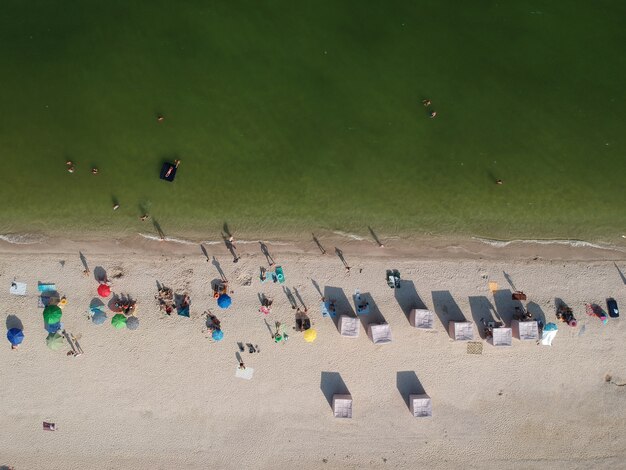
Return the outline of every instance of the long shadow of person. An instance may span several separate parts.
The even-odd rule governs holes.
[[[153,219],[153,225],[158,235],[161,240],[165,240],[166,236],[159,223],[156,219]]]
[[[316,234],[312,233],[312,238],[315,243],[322,254],[324,255],[326,254],[326,250],[325,249],[321,244],[318,239],[315,235]]]
[[[260,246],[262,253],[266,258],[268,264],[271,266],[275,264],[274,258],[272,257],[266,244],[261,241],[259,241]]]
[[[224,271],[223,271],[219,262],[215,257],[216,256],[213,256],[212,261],[212,263],[218,272],[223,282],[227,282],[227,280]]]

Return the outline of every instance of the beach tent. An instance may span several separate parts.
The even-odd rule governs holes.
[[[409,320],[411,325],[412,326],[419,329],[432,329],[434,325],[434,316],[433,312],[425,309],[411,309]]]
[[[98,309],[94,309],[93,308],[92,313],[93,311],[92,322],[97,325],[100,325],[106,322],[107,318],[106,313]]]
[[[303,337],[305,341],[310,343],[314,342],[317,337],[317,333],[315,329],[307,329],[304,333]]]
[[[220,308],[226,309],[231,305],[232,301],[231,297],[226,294],[222,294],[217,298],[217,303]]]
[[[50,333],[46,339],[46,343],[49,348],[53,350],[57,350],[61,348],[62,347],[64,343],[64,339],[62,335],[58,333]]]
[[[473,329],[473,324],[470,322],[459,322],[449,321],[449,333],[450,337],[456,341],[469,341],[473,340],[474,336]]]
[[[137,330],[139,327],[139,320],[136,316],[131,316],[127,318],[126,323],[126,327],[130,330]]]
[[[542,333],[541,344],[544,345],[551,346],[552,342],[555,337],[557,333],[558,329],[557,325],[554,323],[548,323],[544,328]]]
[[[351,395],[347,394],[334,394],[332,401],[332,406],[334,417],[339,418],[352,418],[352,399]]]
[[[409,403],[411,412],[414,417],[432,417],[432,402],[430,397],[426,394],[410,394],[409,397]]]
[[[512,346],[512,329],[505,327],[492,328],[492,337],[489,339],[493,346]]]
[[[359,321],[357,318],[345,315],[341,315],[339,319],[338,326],[339,331],[341,335],[346,337],[357,338],[359,335]]]
[[[49,305],[44,308],[43,315],[44,321],[46,325],[52,325],[61,322],[62,312],[61,308],[55,305]]]
[[[24,335],[22,330],[18,328],[12,328],[8,330],[7,334],[7,338],[11,344],[11,345],[16,346],[22,343],[23,339],[24,339]]]
[[[103,283],[99,285],[97,290],[98,294],[102,297],[107,297],[111,294],[111,290],[109,286],[106,284]]]
[[[517,338],[521,340],[533,340],[535,341],[539,339],[539,334],[538,325],[537,321],[525,321],[513,320],[511,324],[512,330],[513,335]]]
[[[117,314],[112,317],[112,325],[117,329],[125,328],[127,320],[126,317],[122,314]]]
[[[368,324],[368,335],[374,344],[386,344],[392,342],[390,326],[386,323],[381,324]]]

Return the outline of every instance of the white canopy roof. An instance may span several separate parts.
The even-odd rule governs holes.
[[[449,333],[452,339],[459,341],[469,341],[473,340],[474,336],[473,329],[473,324],[470,322],[457,322],[449,321]]]
[[[354,317],[343,315],[341,315],[339,319],[338,326],[339,331],[342,336],[355,338],[359,336],[359,320]]]
[[[421,329],[432,329],[434,325],[434,314],[432,311],[424,309],[412,309],[410,313],[410,324],[414,327]]]
[[[392,342],[390,326],[386,323],[382,324],[368,324],[368,335],[372,341],[376,344],[384,344]]]

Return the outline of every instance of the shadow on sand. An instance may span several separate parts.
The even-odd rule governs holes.
[[[425,394],[425,391],[422,385],[414,371],[399,371],[397,374],[396,385],[398,391],[408,408],[410,408],[409,397],[412,394]]]
[[[332,403],[333,395],[338,394],[348,394],[350,393],[347,387],[340,374],[336,372],[328,372],[322,371],[321,373],[320,388],[328,403],[332,409]]]

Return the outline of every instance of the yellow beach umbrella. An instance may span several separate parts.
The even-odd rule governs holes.
[[[307,342],[314,342],[317,336],[317,334],[316,330],[312,329],[309,329],[304,332],[304,340]]]

